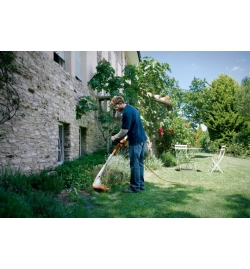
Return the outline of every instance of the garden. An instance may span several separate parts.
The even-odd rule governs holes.
[[[75,160],[66,162],[53,172],[44,171],[39,174],[26,176],[18,172],[14,172],[7,168],[2,168],[0,175],[0,217],[11,218],[246,218],[250,217],[250,196],[249,192],[250,186],[249,176],[250,170],[250,159],[241,157],[225,156],[220,165],[223,172],[215,171],[210,174],[211,160],[208,158],[215,155],[211,153],[201,152],[196,157],[197,172],[191,171],[179,171],[176,166],[166,167],[161,159],[145,157],[145,190],[135,194],[123,194],[121,190],[129,185],[129,161],[121,154],[115,155],[103,174],[102,182],[107,188],[107,192],[97,192],[91,186],[100,167],[104,163],[103,152],[98,152]],[[174,154],[171,162],[175,161]]]
[[[98,93],[96,99],[89,96],[83,96],[76,107],[76,118],[80,119],[83,115],[94,114],[104,141],[103,149],[92,153],[87,153],[74,160],[68,160],[53,170],[38,173],[22,174],[20,170],[14,171],[9,167],[0,167],[0,217],[5,218],[248,218],[250,214],[250,183],[249,179],[250,165],[250,94],[250,77],[244,78],[240,85],[230,77],[222,74],[210,84],[205,80],[194,78],[188,90],[180,89],[177,81],[169,76],[171,70],[168,63],[163,64],[151,58],[146,57],[136,66],[125,66],[123,77],[118,77],[108,61],[104,60],[98,63],[97,72],[89,82],[89,86]],[[112,147],[108,147],[111,135],[120,129],[119,117],[115,119],[110,111],[104,111],[98,102],[98,95],[105,91],[109,96],[121,95],[120,89],[123,89],[122,94],[127,103],[136,106],[140,113],[151,146],[145,157],[145,190],[135,194],[123,194],[122,189],[128,187],[130,171],[125,147],[113,157],[102,176],[102,182],[107,188],[107,192],[96,192],[92,186],[93,181],[110,154]],[[196,156],[197,171],[178,171],[176,157],[173,148],[175,144],[182,144],[203,149]],[[210,173],[211,161],[208,157],[217,156],[222,145],[226,145],[226,154],[220,165],[223,172],[217,171]],[[164,98],[164,102],[155,101],[160,98]],[[206,130],[202,130],[202,125],[207,126]]]

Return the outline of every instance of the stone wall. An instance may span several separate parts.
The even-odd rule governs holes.
[[[15,117],[0,126],[0,133],[3,138],[0,142],[0,164],[5,166],[9,165],[14,169],[20,168],[22,172],[27,173],[32,171],[37,172],[44,169],[54,169],[58,164],[58,123],[64,123],[67,127],[67,138],[65,142],[66,159],[73,159],[79,157],[79,127],[84,127],[86,131],[86,144],[82,147],[88,152],[92,152],[98,149],[104,145],[104,141],[102,140],[93,116],[89,115],[84,117],[80,120],[76,120],[76,115],[75,111],[77,102],[80,96],[93,94],[77,80],[64,70],[44,52],[18,52],[17,54],[26,69],[29,76],[23,76],[18,78],[21,87],[17,87],[20,98],[20,108]]]

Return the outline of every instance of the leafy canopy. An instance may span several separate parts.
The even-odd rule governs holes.
[[[125,66],[123,72],[123,76],[116,76],[114,70],[108,61],[104,60],[99,62],[94,75],[88,83],[92,90],[97,92],[97,97],[96,101],[93,97],[82,97],[77,106],[77,118],[91,111],[96,111],[98,115],[102,116],[102,122],[99,116],[98,120],[108,137],[114,129],[115,121],[110,112],[106,112],[98,105],[98,97],[100,98],[104,95],[112,97],[116,95],[121,95],[127,103],[134,106],[139,110],[146,132],[154,141],[162,144],[158,132],[160,125],[165,131],[165,137],[171,136],[174,139],[168,139],[168,141],[174,141],[178,140],[180,144],[184,138],[185,142],[190,135],[185,132],[189,132],[189,127],[179,113],[176,105],[180,102],[182,94],[177,81],[168,75],[171,71],[169,63],[162,63],[150,57],[143,57],[141,61],[136,66],[130,65]],[[156,102],[155,95],[162,97],[166,97],[168,102]],[[165,140],[165,146],[170,147],[172,146]],[[107,127],[108,121],[114,123]]]
[[[205,89],[204,93],[207,103],[203,112],[203,122],[208,128],[209,135],[211,140],[216,140],[220,139],[225,142],[229,141],[233,136],[243,128],[244,124],[244,120],[239,114],[236,109],[235,94],[238,90],[239,86],[237,82],[229,76],[221,74],[218,79],[214,79],[210,87]]]

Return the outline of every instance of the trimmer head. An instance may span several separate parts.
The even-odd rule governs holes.
[[[93,189],[96,191],[106,191],[107,189],[104,185],[98,186],[94,186],[93,184]]]
[[[110,155],[108,159],[99,172],[94,181],[93,186],[94,190],[99,191],[106,191],[107,189],[103,184],[102,186],[101,177],[101,176],[104,171],[105,167],[106,167],[113,156],[118,150],[121,147],[126,143],[127,135],[125,138],[118,143],[116,147]]]
[[[100,176],[97,176],[93,184],[93,189],[97,191],[106,191],[107,189],[104,185],[103,186],[100,178]]]

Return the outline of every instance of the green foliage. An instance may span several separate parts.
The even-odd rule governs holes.
[[[80,191],[75,192],[73,189],[68,192],[69,196],[64,197],[51,195],[51,192],[34,190],[31,191],[17,192],[10,186],[6,189],[0,184],[0,218],[78,218],[137,217],[224,217],[250,217],[248,194],[249,196],[249,160],[245,160],[241,158],[224,158],[220,165],[224,173],[214,173],[211,175],[208,171],[209,166],[208,157],[212,155],[203,153],[195,160],[200,173],[181,173],[177,171],[175,167],[171,167],[165,168],[158,165],[159,169],[155,173],[158,177],[149,171],[145,172],[145,191],[137,195],[131,195],[128,200],[128,196],[121,193],[121,185],[126,184],[129,178],[118,178],[124,172],[125,164],[128,168],[128,159],[122,161],[117,155],[117,166],[114,171],[111,162],[107,170],[110,176],[110,181],[112,184],[112,192],[98,193],[92,191],[86,194]],[[4,177],[6,181],[9,177],[17,176],[16,172],[5,171],[2,175],[0,182]],[[92,159],[88,158],[91,165],[95,163],[96,154],[92,154]],[[172,158],[170,152],[166,152],[166,161]],[[155,166],[156,158],[149,157],[149,159]],[[92,184],[94,176],[89,183]],[[196,202],[198,199],[202,204]],[[118,168],[121,174],[117,173]],[[116,163],[115,157],[113,165]]]
[[[243,147],[249,147],[250,150],[250,127],[249,127],[245,129],[243,129],[233,137],[232,142],[235,143],[241,143],[245,146]]]
[[[246,151],[243,144],[241,143],[231,143],[227,148],[226,152],[228,153],[226,154],[230,154],[235,157],[244,156]]]
[[[134,105],[139,109],[145,129],[147,134],[150,134],[150,137],[155,137],[158,133],[158,128],[161,126],[166,129],[168,129],[171,127],[171,123],[170,114],[167,106],[161,103],[155,101],[154,96],[155,95],[165,96],[170,95],[172,89],[177,87],[177,83],[174,79],[170,78],[168,74],[171,70],[168,63],[161,63],[154,59],[150,57],[144,57],[141,61],[136,68],[136,75],[138,83],[137,82],[138,104],[132,103]],[[151,93],[150,95],[147,93]]]
[[[52,196],[48,193],[39,191],[35,191],[30,194],[26,199],[27,203],[28,202],[32,209],[32,217],[45,218],[60,218],[67,217],[65,210],[65,207],[62,202],[59,201]]]
[[[20,64],[16,60],[16,56],[14,52],[8,51],[0,51],[0,89],[1,93],[0,98],[0,125],[7,121],[11,119],[16,113],[19,108],[19,104],[20,100],[19,95],[15,87],[17,82],[16,79],[15,74],[22,74],[22,69]]]
[[[245,77],[242,81],[242,83],[240,87],[236,92],[235,96],[236,102],[236,108],[240,115],[246,120],[250,121],[250,77]]]
[[[160,160],[161,159],[165,167],[171,167],[176,166],[176,159],[175,154],[171,151],[167,151],[163,152],[160,156]]]
[[[0,89],[3,89],[6,85],[7,84],[13,84],[15,81],[14,74],[22,74],[22,70],[20,65],[16,62],[16,56],[14,52],[10,51],[0,51],[0,71],[1,69],[0,76]]]
[[[210,142],[209,137],[212,141],[219,140],[221,144],[229,143],[233,136],[241,130],[244,126],[243,119],[236,110],[235,94],[238,90],[238,84],[231,78],[225,75],[221,75],[209,85],[205,79],[194,78],[190,87],[189,91],[183,91],[179,88],[178,83],[174,78],[170,78],[168,74],[171,70],[168,63],[161,63],[150,57],[145,57],[135,66],[129,65],[124,68],[124,75],[121,77],[115,75],[115,71],[108,61],[103,60],[99,62],[96,68],[97,71],[88,83],[92,89],[101,94],[104,90],[111,98],[115,95],[122,95],[127,103],[133,105],[139,110],[146,133],[150,136],[150,140],[155,144],[157,150],[156,154],[160,154],[165,151],[169,151],[174,144],[188,144],[194,146],[208,146]],[[79,102],[77,109],[77,119],[89,112],[97,112],[96,120],[101,127],[106,141],[115,130],[119,130],[118,122],[113,118],[110,112],[103,111],[97,101],[85,95]],[[161,96],[171,96],[172,111],[169,113],[168,108],[161,103],[155,101],[154,97],[155,93]],[[208,128],[208,132],[203,138],[203,132],[199,133],[195,132],[195,128],[199,123],[204,123]],[[163,128],[164,134],[159,134],[159,128]],[[248,85],[246,79],[244,86]]]
[[[64,182],[62,178],[55,173],[48,174],[48,171],[44,170],[37,174],[33,173],[29,175],[22,174],[20,170],[15,171],[8,167],[0,167],[0,185],[4,190],[26,195],[30,194],[33,190],[44,191],[53,194],[59,194],[64,187]]]
[[[73,161],[69,161],[56,168],[57,172],[47,172],[45,170],[38,174],[33,173],[29,175],[25,175],[20,172],[20,170],[15,171],[8,167],[1,167],[0,172],[0,217],[43,217],[47,218],[58,217],[82,217],[86,216],[86,208],[83,208],[85,202],[80,198],[79,194],[81,190],[89,191],[92,190],[92,185],[94,176],[93,169],[97,164],[102,164],[105,160],[104,151],[99,151],[94,154],[90,154]],[[69,187],[71,194],[69,198],[76,204],[68,206],[57,198],[64,187]]]
[[[85,189],[86,190],[92,187],[91,181],[92,183],[93,179],[93,169],[96,165],[105,163],[105,154],[103,150],[102,151],[98,151],[94,154],[94,158],[92,154],[87,154],[73,161],[69,161],[69,160],[65,162],[61,165],[57,167],[56,167],[55,171],[57,172],[59,177],[61,177],[64,181],[64,187],[67,188],[71,188],[71,189],[75,188],[79,190]]]
[[[99,62],[96,68],[97,71],[88,83],[88,85],[90,85],[92,89],[97,91],[98,92],[102,92],[103,90],[107,93],[108,93],[112,96],[120,94],[119,93],[119,89],[121,89],[123,85],[122,86],[122,81],[121,77],[117,76],[115,76],[115,70],[114,70],[109,62],[103,59],[103,60]]]
[[[200,140],[202,139],[203,135],[203,131],[201,125],[199,124],[198,128],[195,134],[194,141],[194,146],[196,147],[200,147],[201,145]]]
[[[146,169],[150,169],[155,170],[160,168],[164,165],[161,159],[156,157],[155,155],[147,155],[145,158],[145,167]]]
[[[195,77],[194,78],[188,91],[184,91],[183,95],[184,105],[183,103],[183,108],[184,114],[187,119],[192,122],[193,127],[195,127],[201,123],[203,122],[204,106],[206,106],[207,102],[206,97],[204,93],[205,87],[206,89],[206,83],[207,85],[206,79],[202,80]]]
[[[61,193],[64,187],[64,181],[61,175],[60,177],[56,172],[52,172],[50,174],[48,171],[44,170],[37,174],[33,173],[29,175],[28,180],[30,183],[33,189],[40,191],[49,192],[47,193],[56,194],[54,195]]]
[[[207,150],[208,146],[209,146],[210,142],[209,134],[207,130],[205,131],[203,131],[201,125],[199,125],[197,130],[196,131],[194,135],[194,142],[193,146],[196,147],[200,148],[201,147],[205,150]]]
[[[178,84],[174,79],[169,77],[166,73],[171,71],[168,63],[162,63],[150,57],[144,57],[141,62],[139,62],[137,66],[127,65],[124,69],[124,75],[121,77],[115,76],[115,72],[108,61],[103,60],[99,62],[96,68],[97,71],[88,83],[92,89],[97,91],[99,93],[103,91],[109,94],[111,98],[115,95],[122,95],[127,103],[136,106],[140,113],[146,132],[152,136],[157,135],[158,129],[161,126],[168,128],[171,124],[168,108],[163,104],[155,101],[153,96],[156,94],[164,96],[174,92],[173,96],[178,96]],[[99,117],[96,118],[102,127],[102,131],[108,134],[106,137],[110,136],[113,131],[118,128],[117,121],[108,113],[94,105],[94,101],[92,99],[91,106],[85,96],[83,99],[83,104],[79,104],[77,108],[77,118],[79,118],[85,113],[91,110],[96,111],[98,110]]]
[[[226,75],[220,75],[218,79],[215,79],[212,83],[210,88],[205,88],[205,93],[209,106],[206,106],[206,110],[204,113],[204,118],[203,120],[208,129],[209,135],[211,140],[216,140],[221,139],[224,143],[228,143],[236,133],[240,131],[244,126],[244,122],[242,117],[238,114],[235,108],[235,93],[239,86],[236,81]]]
[[[250,129],[249,127],[247,128],[242,130],[233,137],[231,143],[230,142],[227,149],[227,153],[228,153],[234,156],[242,156],[246,157],[250,155]]]
[[[104,185],[111,191],[128,183],[130,178],[130,172],[129,159],[125,157],[118,152],[111,160],[105,170],[101,178],[103,186]],[[101,169],[103,165],[99,165],[94,168],[94,174],[95,172],[96,176]]]
[[[14,218],[23,217],[65,217],[62,209],[62,205],[55,200],[55,194],[60,193],[63,187],[63,182],[59,179],[56,174],[48,175],[46,171],[44,171],[39,174],[25,175],[19,171],[14,171],[7,167],[1,167],[0,178],[0,217],[16,217]]]
[[[115,75],[115,71],[109,62],[103,59],[103,60],[99,62],[96,68],[96,72],[88,83],[91,87],[93,91],[97,91],[97,96],[93,97],[89,96],[82,96],[78,102],[76,109],[76,119],[80,119],[84,115],[88,113],[93,113],[94,118],[95,118],[100,131],[107,144],[110,137],[114,130],[119,129],[117,124],[117,120],[112,117],[111,112],[105,111],[101,105],[99,98],[98,99],[100,92],[102,96],[103,90],[107,95],[107,93],[112,96],[119,94],[119,90],[123,87],[123,79],[120,77]]]
[[[87,114],[88,112],[97,111],[99,108],[94,100],[89,96],[82,96],[78,103],[76,107],[76,119],[80,119],[82,116]]]
[[[154,137],[157,147],[157,151],[160,156],[163,152],[167,151],[170,151],[175,144],[182,144],[193,145],[194,137],[192,129],[190,126],[190,123],[185,120],[180,116],[172,114],[171,113],[168,119],[169,119],[169,124],[167,128],[163,128],[163,133],[159,132],[159,128],[158,130],[158,134]]]
[[[9,167],[8,166],[6,167],[0,167],[0,186],[6,191],[10,191],[18,194],[22,194],[26,195],[30,193],[32,188],[30,182],[29,178],[25,175],[20,172],[20,170],[14,171]]]
[[[222,145],[224,145],[222,141],[218,140],[214,141],[211,141],[208,147],[208,151],[215,154],[218,154]]]
[[[27,197],[22,194],[18,194],[2,187],[0,187],[0,217],[3,218],[28,218],[33,216],[32,208],[26,198]]]
[[[209,134],[208,131],[204,131],[206,132],[203,132],[202,136],[199,138],[198,143],[200,143],[196,146],[201,147],[205,150],[207,150],[209,146],[210,142]]]

